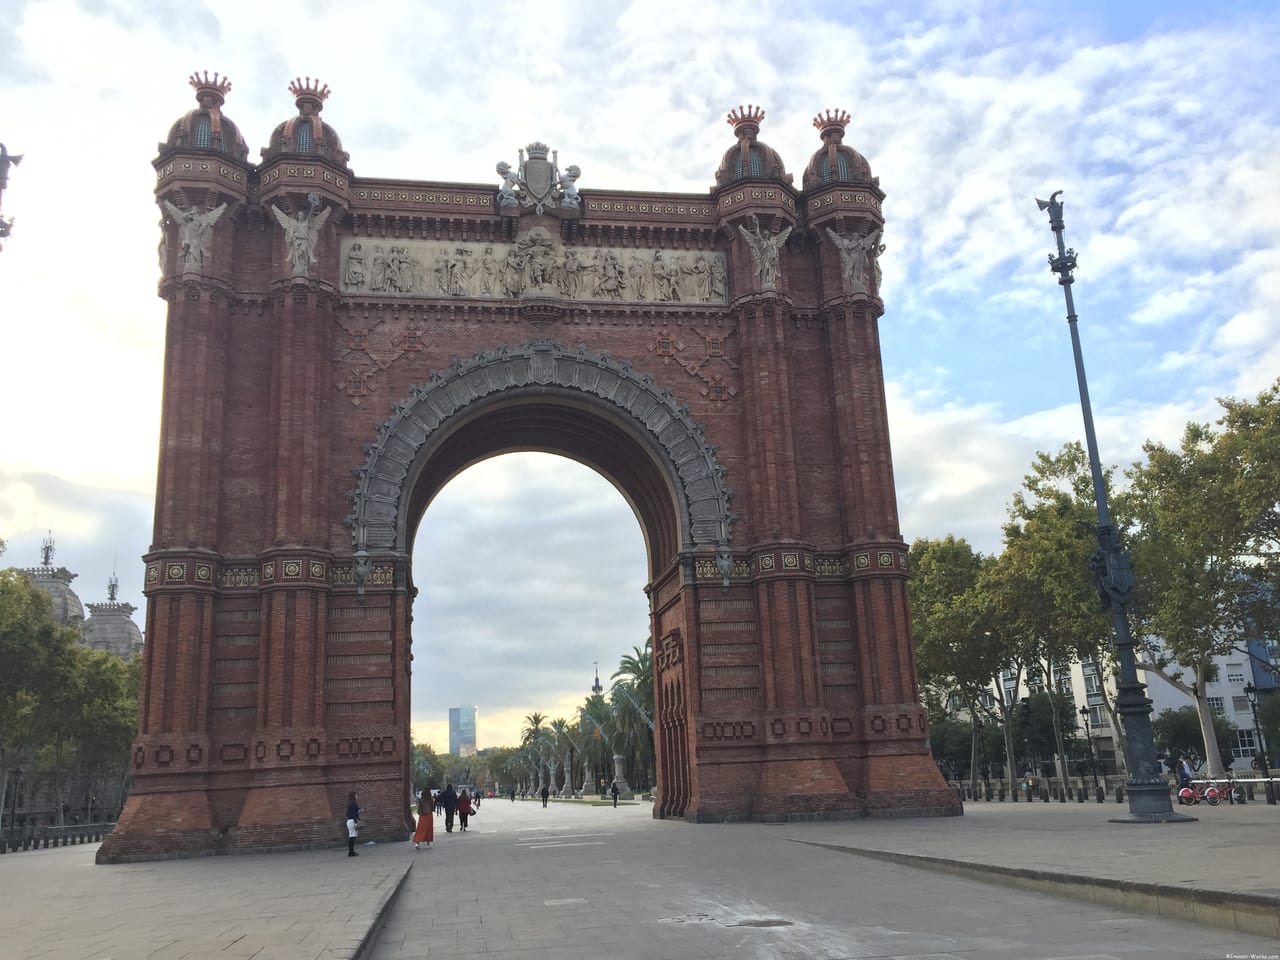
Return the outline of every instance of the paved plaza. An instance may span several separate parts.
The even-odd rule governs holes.
[[[411,844],[363,846],[354,860],[337,841],[332,851],[94,866],[94,845],[0,856],[0,958],[91,960],[211,958],[420,960],[459,957],[655,960],[862,958],[1105,960],[1112,958],[1280,958],[1280,868],[1271,849],[1280,809],[1263,805],[1193,809],[1197,823],[1135,826],[1107,822],[1126,808],[1114,804],[970,803],[963,818],[818,823],[697,825],[652,820],[648,805],[596,806],[486,800],[467,833],[445,834],[439,821],[433,847],[415,852]],[[928,868],[878,858],[919,858]]]

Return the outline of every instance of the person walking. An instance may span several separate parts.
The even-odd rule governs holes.
[[[349,792],[346,814],[346,818],[348,853],[348,857],[355,857],[359,855],[354,848],[359,826],[360,811],[355,792]]]
[[[514,804],[516,797],[516,790],[514,784],[509,789],[510,800]]]
[[[468,790],[464,788],[458,797],[457,808],[460,827],[460,832],[466,832],[468,824],[469,817],[472,812],[472,797]]]
[[[434,804],[430,790],[426,790],[419,794],[417,805],[418,818],[413,838],[414,848],[419,850],[424,843],[429,848],[433,839],[433,826]]]
[[[544,784],[541,789],[541,794],[542,805],[545,809],[547,806],[550,793],[549,786]]]
[[[452,783],[447,783],[444,791],[440,794],[439,799],[444,810],[446,831],[448,833],[452,833],[455,814],[459,798],[453,787]]]
[[[619,794],[619,788],[615,777],[611,783],[610,790],[613,802],[613,807],[616,808],[618,804]]]

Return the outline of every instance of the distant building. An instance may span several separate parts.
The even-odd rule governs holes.
[[[70,584],[78,575],[63,567],[53,568],[54,543],[51,537],[44,540],[41,565],[18,570],[49,595],[52,601],[54,618],[59,625],[75,628],[86,646],[111,653],[126,661],[143,650],[143,634],[131,616],[138,609],[129,603],[117,601],[118,581],[114,575],[108,580],[108,598],[106,602],[83,604]],[[91,615],[85,618],[86,605]]]
[[[473,704],[449,708],[449,753],[458,756],[472,756],[476,754],[477,709]]]

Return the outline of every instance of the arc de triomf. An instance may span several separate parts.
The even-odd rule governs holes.
[[[220,111],[231,84],[208,74],[191,77],[199,106],[175,123],[155,162],[162,226],[160,295],[169,302],[154,542],[145,558],[147,648],[132,794],[99,860],[337,843],[348,791],[359,792],[370,837],[407,837],[413,542],[425,505],[460,470],[488,456],[519,450],[552,451],[594,467],[632,503],[646,538],[655,677],[658,816],[703,821],[960,813],[930,757],[910,635],[905,547],[898,528],[878,335],[882,192],[864,157],[842,142],[849,115],[828,110],[814,120],[822,140],[797,189],[778,154],[757,138],[764,111],[746,106],[728,114],[735,135],[706,194],[649,193],[587,188],[588,176],[536,141],[481,183],[449,183],[356,177],[335,131],[319,117],[329,89],[308,79],[291,85],[298,113],[276,128],[256,165],[238,128]]]

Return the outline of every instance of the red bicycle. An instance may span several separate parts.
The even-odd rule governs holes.
[[[1211,806],[1217,806],[1226,797],[1226,793],[1213,782],[1205,781],[1194,781],[1183,787],[1178,791],[1178,805],[1196,805],[1202,800]]]

